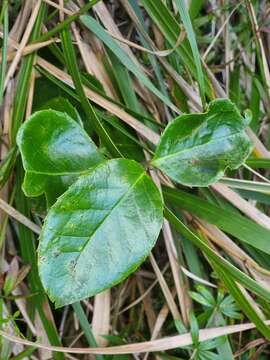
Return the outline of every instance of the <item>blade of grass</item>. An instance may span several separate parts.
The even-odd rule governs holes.
[[[159,86],[162,93],[169,98],[164,79],[159,65],[157,60],[155,56],[149,54],[148,57],[155,72],[157,80],[158,80]],[[135,16],[137,16],[139,23],[140,21],[140,26],[143,28],[146,33],[148,33],[147,28],[145,25],[141,8],[139,6],[135,0],[131,0],[127,1],[124,1],[123,4],[124,6],[131,7],[132,11],[133,11]],[[154,50],[148,43],[144,38],[140,31],[139,30],[139,34],[140,40],[141,42],[144,47],[150,50]]]
[[[80,17],[83,24],[97,36],[117,57],[122,64],[131,72],[151,91],[169,107],[178,114],[179,112],[178,108],[166,97],[162,94],[143,72],[141,72],[126,53],[116,42],[111,36],[107,34],[103,27],[93,18],[87,15],[84,15]]]
[[[246,190],[240,189],[237,191],[243,198],[250,199],[251,199],[263,204],[270,205],[270,194],[261,193],[261,192]]]
[[[28,358],[33,354],[36,349],[36,347],[32,346],[29,347],[25,350],[19,354],[11,358],[13,359],[10,360],[24,360]]]
[[[8,151],[8,152],[4,159],[1,159],[0,170],[0,189],[4,186],[8,179],[11,171],[15,164],[18,152],[15,146]]]
[[[77,303],[73,303],[72,306],[80,322],[80,324],[84,332],[86,338],[91,348],[92,347],[97,347],[97,343],[94,336],[92,332],[92,330],[87,318],[81,305],[78,301]],[[95,356],[96,360],[102,360],[105,358],[101,355],[97,355]]]
[[[48,40],[54,36],[55,35],[59,33],[63,30],[69,27],[71,23],[75,21],[82,15],[88,11],[96,4],[101,0],[91,0],[85,5],[77,12],[75,14],[71,15],[68,17],[62,22],[58,24],[52,29],[46,33],[33,40],[33,42],[42,42]]]
[[[266,169],[270,168],[270,159],[268,158],[250,158],[246,160],[246,164],[251,167],[256,169],[257,168],[261,168]]]
[[[109,135],[95,113],[92,106],[86,96],[83,88],[79,71],[78,65],[76,60],[76,56],[72,42],[71,36],[69,30],[63,30],[61,33],[62,46],[67,66],[72,77],[76,90],[81,101],[81,104],[89,121],[91,127],[93,127],[112,155],[118,157],[122,157],[122,154],[113,142]]]
[[[205,84],[200,55],[197,44],[192,24],[190,17],[185,5],[184,0],[175,0],[175,2],[177,6],[187,34],[193,55],[194,61],[196,68],[197,72],[197,76],[200,92],[201,99],[203,108],[205,109],[206,104],[205,93]]]
[[[22,60],[19,76],[17,84],[17,89],[14,100],[13,107],[12,119],[11,128],[11,133],[10,135],[11,139],[11,145],[15,145],[17,132],[24,118],[30,79],[34,61],[35,53],[31,53]],[[29,40],[35,40],[40,32],[42,23],[45,15],[46,9],[45,4],[41,4],[40,10],[38,15],[31,35]]]
[[[53,351],[58,351],[63,353],[84,354],[105,354],[109,355],[132,354],[136,354],[149,351],[154,352],[169,350],[184,347],[192,344],[192,338],[190,333],[168,337],[151,341],[147,341],[139,343],[135,343],[127,345],[114,346],[105,348],[77,348],[48,346],[48,345],[37,343],[15,336],[9,334],[0,330],[0,335],[13,342],[23,344]],[[199,331],[199,341],[201,342],[214,339],[220,336],[228,335],[254,329],[255,325],[252,323],[248,323],[244,324],[240,324],[204,329]],[[270,321],[265,321],[266,325],[270,324]]]
[[[213,250],[201,239],[197,236],[172,212],[166,207],[164,214],[168,220],[176,229],[196,246],[202,250],[209,258],[220,266],[231,275],[234,280],[240,283],[248,289],[264,299],[270,300],[270,291],[269,291],[261,286],[255,281],[238,269],[228,261],[220,256]]]
[[[8,42],[9,22],[8,5],[8,1],[4,0],[2,6],[0,18],[1,18],[0,25],[3,17],[3,40],[1,56],[0,73],[0,106],[1,106],[3,98],[4,86],[6,72],[7,64],[7,54]]]
[[[227,185],[230,187],[238,189],[250,190],[252,191],[259,192],[267,194],[270,194],[270,184],[261,182],[245,180],[229,178],[224,178],[220,180],[220,183]]]
[[[270,246],[269,239],[270,231],[237,213],[235,212],[210,203],[207,201],[199,197],[178,189],[173,189],[165,187],[163,189],[163,193],[165,200],[191,213],[208,222],[217,226],[221,229],[236,237],[240,240],[266,253],[270,254]]]
[[[217,263],[212,263],[215,270],[224,283],[228,290],[235,300],[239,305],[241,309],[246,315],[256,326],[259,331],[269,340],[270,338],[270,329],[264,322],[256,312],[252,306],[247,300],[240,289],[236,282],[230,277],[226,271],[220,267]]]
[[[173,15],[166,5],[162,0],[140,0],[149,15],[157,25],[164,36],[173,48],[179,37],[180,27],[178,23]],[[192,53],[187,42],[188,41],[183,41],[180,45],[176,50],[180,57],[184,66],[186,66],[194,77],[197,78],[197,73],[192,56]],[[206,74],[204,72],[206,91],[208,97],[213,98],[213,89],[211,84]]]
[[[270,218],[264,212],[257,208],[252,204],[248,202],[233,190],[229,188],[229,187],[225,185],[220,183],[216,183],[211,186],[215,191],[228,201],[239,210],[253,221],[260,225],[264,228],[270,230]]]
[[[127,70],[122,64],[114,53],[109,50],[108,53],[110,59],[112,64],[112,69],[117,83],[123,99],[125,104],[130,108],[135,110],[137,113],[141,112],[141,110],[134,88],[134,86]]]
[[[31,270],[28,275],[30,289],[33,295],[30,300],[34,307],[38,312],[50,343],[54,345],[60,345],[57,331],[54,324],[47,316],[47,314],[49,307],[48,301],[43,289],[38,273],[36,254],[36,249],[34,237],[31,230],[30,230],[23,225],[19,224],[18,227],[19,240],[23,262],[27,264],[31,264]],[[21,189],[21,185],[23,180],[23,170],[20,162],[17,167],[16,184],[17,191],[16,192],[15,200],[17,208],[20,212],[28,218],[30,214],[29,211],[29,205]],[[54,353],[54,358],[57,360],[64,360],[63,354],[59,353]]]

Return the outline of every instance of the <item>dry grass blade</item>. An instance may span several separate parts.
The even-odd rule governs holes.
[[[212,283],[201,278],[189,271],[185,268],[182,266],[181,265],[181,269],[184,274],[189,278],[197,282],[198,283],[202,284],[206,286],[212,287],[213,288],[217,288],[217,286]]]
[[[252,2],[249,0],[247,0],[247,8],[249,12],[253,29],[261,54],[262,61],[265,80],[265,81],[267,85],[268,96],[270,97],[270,73],[266,55],[265,52],[263,43],[258,24],[256,17],[256,16]]]
[[[19,46],[15,56],[9,68],[5,79],[4,88],[7,86],[9,79],[13,76],[15,71],[22,56],[24,48],[25,48],[30,36],[32,30],[35,23],[38,12],[41,4],[41,0],[38,0],[35,6],[28,23],[22,40]]]
[[[24,47],[24,48],[22,51],[22,56],[25,56],[30,54],[53,43],[58,42],[58,40],[56,39],[51,39],[53,40],[48,40],[43,42],[32,44],[30,44]],[[12,61],[17,53],[17,51],[10,51],[7,56],[7,61]],[[18,48],[18,45],[17,45],[13,42],[14,47]],[[3,34],[0,30],[0,36],[3,37]],[[1,60],[1,56],[0,58]]]
[[[120,42],[134,48],[147,53],[153,55],[160,57],[166,57],[174,52],[185,39],[185,35],[186,36],[184,31],[180,32],[180,34],[176,43],[174,47],[170,49],[164,50],[150,50],[133,42],[116,35],[109,31],[106,32],[111,36],[111,37]]]
[[[265,344],[267,341],[265,339],[261,338],[257,339],[256,339],[250,342],[245,346],[241,349],[237,351],[234,355],[234,358],[236,358],[242,355],[249,350],[261,345]]]
[[[92,326],[92,330],[98,345],[101,346],[105,346],[109,343],[102,335],[109,335],[110,323],[110,303],[111,295],[110,290],[107,290],[95,296],[94,303],[93,311]]]
[[[223,232],[215,226],[207,223],[202,220],[194,218],[194,221],[208,238],[221,248],[226,251],[229,255],[233,257],[235,262],[239,264],[242,268],[246,264],[249,268],[252,268],[262,274],[269,277],[270,273],[269,271],[261,267],[243,250],[232,240]]]
[[[138,60],[129,47],[124,42],[125,40],[122,35],[114,21],[111,15],[106,6],[103,2],[100,2],[94,6],[94,9],[101,21],[109,32],[111,34],[112,34],[119,39],[124,40],[122,41],[121,41],[120,45],[123,49],[129,56],[137,66],[140,69],[145,72],[146,72],[142,65],[138,62]]]
[[[0,199],[0,208],[6,213],[13,218],[27,227],[37,234],[40,234],[40,227],[38,226],[26,217],[11,206],[2,199]]]
[[[72,348],[49,346],[19,338],[0,330],[0,333],[4,338],[13,342],[36,347],[65,353],[80,354],[105,354],[109,355],[124,354],[134,354],[148,352],[155,352],[169,350],[190,345],[193,343],[190,333],[168,337],[161,339],[150,341],[133,344],[102,348]],[[205,329],[199,331],[199,341],[201,342],[217,338],[221,336],[247,331],[255,328],[254,323],[245,323],[247,324],[232,325],[228,326]],[[268,320],[264,323],[269,326],[270,321]]]
[[[172,232],[169,224],[167,220],[164,220],[163,229],[163,233],[166,247],[169,258],[177,294],[180,307],[183,321],[184,325],[188,325],[188,314],[191,307],[191,303],[187,292],[188,288],[187,282],[184,282],[180,277],[180,268],[181,264],[177,260],[177,256],[176,251],[173,240]]]
[[[132,116],[124,111],[120,107],[105,99],[101,96],[88,88],[85,88],[85,93],[88,98],[92,101],[118,117],[134,129],[141,135],[156,145],[159,140],[159,135],[157,134],[149,128]],[[61,81],[70,86],[73,87],[73,83],[69,75],[59,69],[45,60],[39,57],[37,60],[37,64]]]
[[[181,317],[171,292],[167,284],[165,279],[162,274],[155,260],[154,256],[151,253],[149,257],[151,262],[151,263],[156,275],[163,293],[169,308],[171,312],[174,319],[174,320],[178,320],[182,318]]]

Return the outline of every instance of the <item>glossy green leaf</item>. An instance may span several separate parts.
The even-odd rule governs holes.
[[[167,126],[162,136],[151,164],[163,171],[175,181],[182,184],[190,186],[206,186],[219,180],[224,174],[225,168],[237,169],[244,161],[248,156],[251,150],[251,144],[249,138],[245,133],[245,129],[250,120],[249,116],[243,118],[234,104],[227,99],[218,99],[211,102],[207,112],[200,114],[187,114],[179,116]]]
[[[45,192],[48,208],[52,205],[60,195],[64,193],[73,182],[78,178],[79,174],[73,175],[50,176],[50,175],[37,174],[32,172],[26,172],[25,175],[23,185],[22,185],[25,195],[31,197],[36,197],[41,195]]]
[[[66,113],[53,110],[43,110],[35,113],[28,119],[20,129],[17,137],[17,141],[22,157],[24,168],[26,172],[23,185],[23,190],[27,196],[38,196],[45,192],[49,204],[53,203],[59,195],[61,195],[76,178],[83,172],[103,161],[103,157],[98,151],[96,146],[80,125],[75,121]]]
[[[123,159],[114,159],[101,164],[88,173],[81,176],[57,201],[51,208],[45,221],[41,235],[38,253],[39,257],[39,272],[44,287],[52,301],[59,307],[94,295],[120,282],[138,267],[150,252],[158,236],[163,220],[163,207],[160,192],[141,166],[134,161]]]

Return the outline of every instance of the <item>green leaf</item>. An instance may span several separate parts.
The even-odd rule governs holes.
[[[186,114],[178,117],[168,125],[163,134],[152,161],[152,164],[163,171],[175,181],[182,184],[190,186],[206,186],[219,180],[224,174],[225,168],[237,169],[244,161],[248,156],[251,150],[250,140],[244,131],[249,121],[249,117],[243,118],[234,104],[227,99],[218,99],[211,102],[207,112],[200,114]]]
[[[201,295],[195,292],[190,291],[189,294],[192,299],[197,302],[204,306],[208,307],[212,307],[212,304],[207,301],[207,299],[206,299]]]
[[[197,348],[199,345],[199,328],[197,320],[193,312],[194,311],[190,311],[189,313],[189,317],[190,329],[192,339],[194,347]]]
[[[205,286],[196,286],[197,292],[190,291],[189,293],[192,298],[196,301],[205,306],[214,308],[216,306],[216,302],[215,299],[209,290],[204,287]]]
[[[60,112],[53,110],[43,110],[33,114],[24,124],[20,129],[17,137],[17,141],[22,157],[24,168],[26,172],[23,185],[23,190],[27,196],[38,196],[45,192],[49,204],[52,204],[58,196],[62,194],[75,179],[83,172],[103,161],[103,157],[98,151],[95,145],[78,123],[65,113]]]
[[[52,301],[59,307],[94,295],[118,283],[124,279],[140,265],[150,252],[158,236],[163,220],[163,207],[160,192],[141,166],[134,161],[123,159],[115,159],[101,164],[88,173],[81,176],[57,201],[50,210],[46,219],[40,238],[40,243],[38,251],[39,261],[39,272],[44,287]]]
[[[22,187],[24,192],[26,196],[33,197],[37,197],[45,193],[48,207],[54,204],[57,198],[66,191],[71,184],[78,178],[78,174],[74,175],[60,176],[54,176],[32,173],[34,172],[26,172],[25,174],[24,181]]]

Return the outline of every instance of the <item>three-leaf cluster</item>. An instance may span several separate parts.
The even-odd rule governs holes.
[[[85,131],[76,117],[76,111],[67,103],[65,112],[53,110],[42,110],[35,113],[22,125],[18,134],[17,141],[21,153],[25,174],[23,189],[27,196],[38,196],[45,193],[49,208],[40,237],[38,252],[39,273],[44,287],[52,301],[58,306],[66,305],[93,295],[122,281],[141,264],[151,251],[158,237],[163,221],[163,203],[160,191],[141,165],[135,161],[122,158],[118,159],[106,159]],[[206,186],[219,180],[223,175],[226,168],[237,169],[250,154],[251,144],[245,132],[249,119],[242,117],[236,107],[227,99],[219,99],[211,102],[207,112],[200,114],[184,114],[170,122],[162,135],[151,164],[162,171],[177,183],[189,186]]]

